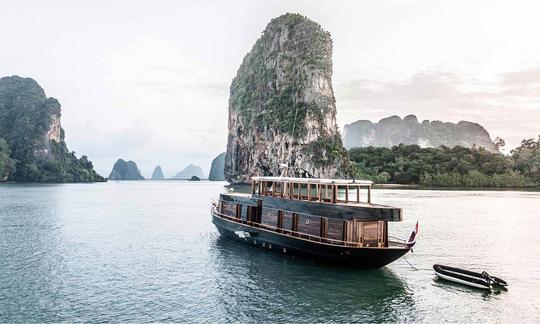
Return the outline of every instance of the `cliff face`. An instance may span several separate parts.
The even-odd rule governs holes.
[[[154,170],[151,177],[152,180],[163,180],[165,178],[162,170],[161,166],[158,165]]]
[[[198,166],[193,164],[189,164],[185,169],[179,172],[174,176],[173,175],[172,179],[181,179],[185,180],[186,179],[190,179],[194,176],[200,178],[198,179],[205,178],[202,169]]]
[[[224,181],[225,179],[224,173],[225,157],[226,152],[224,152],[220,154],[212,161],[209,176],[209,180],[214,181]]]
[[[231,85],[229,104],[229,131],[227,149],[225,159],[225,176],[231,183],[247,182],[252,175],[280,175],[280,164],[289,163],[289,176],[339,177],[346,176],[350,169],[347,154],[343,147],[336,123],[336,108],[331,79],[332,73],[332,41],[328,32],[324,31],[320,25],[300,15],[294,14],[287,14],[272,20],[251,50],[245,57]]]
[[[64,140],[64,132],[60,123],[61,111],[60,103],[56,99],[47,97],[43,89],[32,79],[13,76],[0,78],[0,138],[4,138],[10,150],[11,158],[16,161],[13,169],[8,176],[8,180],[35,182],[81,182],[104,181],[104,178],[100,176],[94,171],[92,163],[84,155],[78,160],[74,153],[69,151]]]
[[[344,131],[344,144],[346,148],[374,146],[377,147],[391,147],[395,145],[404,144],[416,144],[422,147],[438,147],[442,145],[452,147],[459,145],[466,147],[482,147],[491,152],[498,152],[488,132],[480,125],[472,122],[462,121],[456,124],[438,121],[426,121],[419,123],[415,115],[410,115],[402,119],[397,116],[393,116],[380,120],[377,124],[366,120],[361,120],[345,126]]]
[[[145,178],[141,175],[136,163],[133,161],[126,161],[122,159],[118,159],[114,165],[109,177],[110,180],[144,180]]]

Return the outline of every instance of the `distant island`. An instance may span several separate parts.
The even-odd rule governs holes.
[[[145,178],[141,175],[140,171],[137,166],[137,164],[133,161],[126,161],[122,159],[118,159],[114,165],[112,170],[108,178],[108,179],[113,180],[145,180]]]
[[[0,78],[0,181],[39,182],[98,182],[107,180],[95,172],[92,162],[84,154],[80,158],[76,157],[75,152],[69,152],[65,142],[65,133],[61,126],[61,106],[57,99],[47,97],[44,91],[34,79],[15,76]]]
[[[351,124],[345,125],[343,137],[344,145],[347,149],[358,147],[390,147],[401,144],[412,145],[418,145],[421,147],[434,147],[445,146],[449,147],[460,146],[472,148],[483,148],[491,152],[498,152],[498,149],[491,138],[489,134],[481,125],[466,121],[462,121],[456,124],[447,122],[424,120],[421,124],[415,115],[409,115],[402,119],[397,116],[392,116],[381,120],[377,123],[373,123],[368,120],[360,120]]]
[[[197,178],[201,179],[205,178],[203,171],[202,171],[201,167],[193,164],[189,164],[185,169],[181,171],[174,175],[171,179],[180,180],[186,180],[190,179],[194,176],[199,177]]]
[[[154,180],[161,180],[165,179],[164,173],[163,172],[161,166],[157,165],[159,166],[156,166],[152,174],[151,179]]]

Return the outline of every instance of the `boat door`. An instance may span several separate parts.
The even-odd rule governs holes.
[[[386,246],[386,225],[384,221],[361,221],[354,219],[346,222],[346,241],[356,243],[361,246],[370,247],[381,247]]]
[[[355,243],[362,245],[363,241],[363,222],[353,219],[354,220],[350,220],[346,221],[345,226],[346,226],[345,231],[346,235],[345,237],[345,241]]]
[[[363,222],[363,235],[362,242],[363,240],[363,245],[369,247],[374,247],[378,246],[379,241],[378,237],[379,231],[378,225],[379,222],[375,221],[371,221],[369,222]]]

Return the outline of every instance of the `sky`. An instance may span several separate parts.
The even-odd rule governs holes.
[[[161,165],[167,178],[191,163],[200,165],[207,175],[212,159],[226,148],[229,87],[244,56],[248,52],[271,19],[287,12],[300,13],[317,22],[333,36],[333,83],[340,129],[346,124],[362,119],[377,121],[387,116],[415,114],[419,120],[472,121],[484,126],[493,138],[500,137],[506,140],[508,150],[518,145],[521,139],[537,137],[540,133],[540,44],[538,40],[540,3],[533,1],[276,1],[208,1],[128,0],[106,1],[0,0],[0,76],[16,75],[33,78],[44,88],[47,95],[58,99],[62,105],[62,124],[69,149],[88,156],[100,174],[108,176],[115,161],[120,158],[136,161],[144,176],[149,177],[155,165]]]

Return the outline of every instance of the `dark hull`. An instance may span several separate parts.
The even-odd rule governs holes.
[[[485,272],[483,273],[474,272],[457,268],[436,264],[432,267],[435,271],[437,276],[443,279],[454,282],[482,289],[489,289],[493,286],[503,287],[507,285],[505,281],[497,277],[491,276]]]
[[[213,215],[213,222],[222,236],[252,246],[294,257],[308,259],[320,262],[340,265],[348,267],[361,268],[375,268],[382,267],[396,260],[408,252],[409,248],[362,248],[334,245],[311,241],[263,229],[250,226],[229,220]],[[234,232],[241,231],[250,233],[250,237],[241,238]]]

